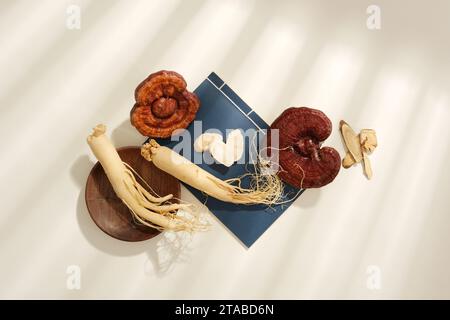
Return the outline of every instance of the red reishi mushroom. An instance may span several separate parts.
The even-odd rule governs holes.
[[[187,85],[183,77],[179,74],[173,71],[167,71],[163,70],[152,74],[141,83],[135,90],[135,98],[136,102],[130,113],[131,124],[144,136],[159,138],[167,138],[177,129],[184,129],[193,121],[200,105],[200,101],[196,95],[186,89]]]
[[[279,130],[279,161],[280,169],[278,172],[279,177],[285,182],[297,188],[318,188],[323,186],[332,182],[339,172],[341,164],[341,159],[339,154],[334,148],[328,147],[321,147],[322,142],[328,138],[332,130],[332,124],[330,120],[322,111],[305,107],[292,107],[285,110],[272,124],[270,128]],[[271,135],[269,131],[268,138],[269,136],[268,145],[270,146],[270,139]]]

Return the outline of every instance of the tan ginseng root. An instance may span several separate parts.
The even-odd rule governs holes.
[[[153,162],[155,166],[187,184],[215,198],[225,202],[248,205],[261,204],[269,206],[284,203],[283,198],[283,184],[279,177],[275,174],[262,174],[258,163],[255,167],[255,173],[249,173],[240,177],[226,180],[222,180],[209,173],[169,148],[160,145],[154,140],[150,140],[150,142],[143,145],[141,149],[142,156],[147,160]],[[251,179],[251,186],[248,188],[241,188],[241,179],[246,176]]]
[[[132,168],[122,161],[114,146],[110,140],[105,134],[107,127],[101,124],[95,127],[92,134],[88,136],[87,141],[92,151],[102,166],[116,194],[130,210],[134,217],[141,223],[159,230],[184,231],[192,232],[206,229],[207,223],[201,218],[194,205],[185,203],[180,204],[176,203],[170,203],[169,201],[173,196],[170,194],[163,197],[155,196],[151,194],[141,185],[137,181],[134,175],[135,173]],[[178,213],[181,208],[184,214]]]

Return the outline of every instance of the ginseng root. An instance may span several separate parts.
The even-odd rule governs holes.
[[[160,230],[185,231],[193,232],[206,229],[207,225],[194,205],[187,203],[169,203],[173,196],[171,194],[161,197],[146,190],[135,178],[136,172],[129,166],[123,162],[109,138],[105,135],[106,127],[101,124],[95,127],[92,134],[88,136],[87,141],[92,151],[102,166],[116,194],[130,210],[136,220],[143,224]]]

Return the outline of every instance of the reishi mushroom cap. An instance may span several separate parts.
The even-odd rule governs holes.
[[[159,138],[169,138],[176,129],[184,129],[193,121],[200,106],[200,102],[197,96],[193,93],[188,91],[186,82],[181,75],[173,71],[163,70],[152,74],[139,84],[135,91],[135,98],[136,102],[130,113],[131,124],[144,136]]]
[[[332,129],[332,124],[330,120],[322,111],[306,107],[292,107],[287,109],[272,123],[268,136],[268,146],[271,147],[275,145],[271,138],[271,130],[279,129],[279,143],[277,147],[279,154],[279,164],[280,168],[278,172],[279,177],[285,182],[297,188],[319,188],[333,181],[339,172],[341,164],[341,159],[339,154],[334,148],[328,147],[322,147],[323,141],[327,139],[331,133]]]

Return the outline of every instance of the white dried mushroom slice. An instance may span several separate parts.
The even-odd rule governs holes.
[[[214,143],[210,145],[210,147],[209,151],[214,159],[218,162],[228,167],[230,167],[234,162],[233,155],[229,152],[226,144],[222,141],[215,141]]]
[[[244,138],[241,132],[241,130],[237,129],[235,129],[229,133],[227,140],[227,151],[229,151],[232,153],[234,162],[240,160],[243,154],[244,148]]]
[[[243,153],[244,145],[244,140],[241,130],[237,129],[230,132],[227,139],[226,144],[222,141],[216,140],[209,145],[209,151],[214,159],[218,162],[228,167],[230,167],[233,163],[241,158]]]
[[[194,145],[194,150],[197,152],[201,152],[208,151],[210,147],[211,144],[217,141],[222,141],[222,135],[217,133],[204,133],[201,135],[195,140]]]

